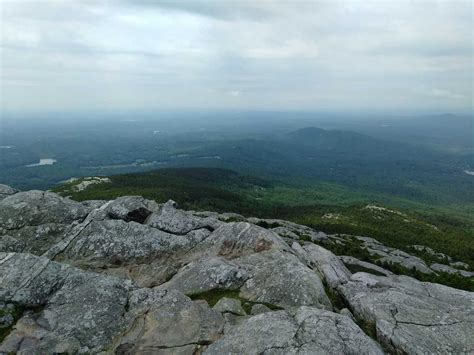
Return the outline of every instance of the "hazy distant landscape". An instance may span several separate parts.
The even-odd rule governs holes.
[[[473,211],[474,192],[472,175],[465,173],[474,169],[474,156],[472,142],[472,124],[469,116],[441,115],[426,117],[381,118],[377,117],[332,116],[315,113],[243,112],[157,113],[137,113],[92,115],[60,121],[54,116],[18,120],[14,116],[5,118],[2,123],[0,139],[4,148],[0,157],[0,181],[21,189],[50,188],[71,177],[102,176],[172,167],[220,167],[300,188],[328,184],[343,191],[348,201],[360,199],[375,199],[404,205],[423,203],[466,214]]]

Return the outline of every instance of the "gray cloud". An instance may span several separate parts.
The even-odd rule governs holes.
[[[457,110],[472,108],[472,3],[468,1],[373,2],[341,1],[322,2],[178,1],[25,1],[0,1],[1,16],[0,51],[0,106],[6,110],[105,108],[235,108],[248,109],[387,110],[400,109]]]
[[[229,20],[247,19],[254,20],[260,20],[272,15],[271,7],[265,6],[269,4],[261,2],[248,0],[230,1],[204,0],[182,0],[178,1],[168,0],[160,0],[156,1],[150,0],[121,0],[123,4],[133,7],[144,7],[148,9],[164,10],[182,12],[214,18],[218,19]]]

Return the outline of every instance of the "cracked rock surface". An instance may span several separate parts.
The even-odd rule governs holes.
[[[368,269],[377,266],[339,257],[315,243],[333,238],[308,227],[285,221],[248,218],[230,213],[180,211],[174,201],[161,204],[136,196],[122,197],[112,201],[94,201],[76,202],[50,192],[34,191],[20,192],[0,184],[0,305],[9,312],[1,315],[0,353],[39,354],[68,353],[139,354],[380,354],[386,351],[401,353],[474,353],[474,301],[472,293],[396,275],[376,276],[361,272],[352,274],[343,263],[360,265]],[[366,247],[394,256],[395,252],[370,238],[365,237]]]
[[[347,283],[337,287],[357,317],[374,323],[377,334],[377,338],[389,348],[407,353],[419,354],[434,353],[471,353],[474,349],[474,293],[451,288],[443,285],[420,282],[409,277],[395,275],[387,277],[376,276],[364,273],[355,273]]]
[[[254,316],[239,324],[208,348],[206,353],[211,354],[294,354],[383,354],[382,350],[378,344],[364,333],[350,318],[328,311],[307,307],[299,307],[290,310],[264,313]]]

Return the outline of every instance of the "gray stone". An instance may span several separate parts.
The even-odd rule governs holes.
[[[13,250],[10,242],[6,245],[0,242],[0,251],[19,251],[28,252],[40,255],[47,251],[49,247],[63,239],[65,234],[76,224],[85,219],[90,209],[80,203],[61,197],[54,193],[38,191],[30,191],[26,192],[19,192],[3,199],[0,202],[0,235],[7,235],[19,242]]]
[[[246,313],[242,307],[240,300],[234,298],[230,298],[224,297],[217,302],[213,308],[215,310],[222,313],[231,313],[239,316],[243,316],[247,314]]]
[[[341,234],[342,240],[354,238],[362,242],[361,247],[367,250],[370,255],[374,257],[376,261],[384,262],[393,264],[397,264],[408,269],[415,269],[421,273],[430,274],[435,273],[426,264],[423,260],[417,257],[400,250],[386,246],[373,238],[361,236],[353,236]]]
[[[355,319],[352,313],[349,309],[345,308],[344,308],[339,311],[340,314],[346,316],[350,318],[354,321],[355,321]]]
[[[68,266],[59,263],[51,262],[49,259],[37,257],[30,254],[18,253],[0,253],[0,301],[5,302],[15,302],[21,305],[32,307],[40,306],[46,303],[53,292],[63,284],[69,270]]]
[[[60,241],[63,240],[64,236],[70,231],[77,222],[73,222],[72,224],[48,223],[42,224],[35,226],[25,226],[19,229],[7,231],[17,242],[17,247],[13,250],[6,248],[5,250],[0,244],[0,250],[5,252],[12,251],[17,251],[26,252],[38,255],[41,255],[46,252],[51,246]]]
[[[301,237],[294,232],[295,231],[290,230],[285,227],[275,227],[277,228],[272,228],[271,230],[280,236],[283,237],[295,240],[299,240],[300,238]]]
[[[27,246],[24,242],[13,237],[8,235],[3,235],[5,236],[0,236],[0,252],[20,252]]]
[[[109,201],[103,200],[86,200],[88,201],[83,201],[81,202],[86,208],[91,209],[91,210],[100,208],[102,206],[108,202]]]
[[[361,267],[384,275],[387,276],[393,275],[394,274],[390,271],[385,269],[377,265],[368,262],[362,261],[358,259],[351,256],[339,256],[340,260],[346,265],[352,265]]]
[[[251,301],[273,304],[284,308],[294,306],[308,305],[320,308],[332,309],[332,306],[325,292],[324,287],[319,276],[302,263],[299,260],[295,255],[289,254],[282,251],[268,251],[250,255],[234,260],[237,264],[249,269],[250,276],[243,286],[240,290],[240,296]]]
[[[108,217],[112,219],[119,219],[123,220],[127,222],[133,221],[139,223],[144,223],[151,214],[159,208],[158,204],[153,201],[147,200],[140,196],[127,196],[123,197],[120,197],[108,204],[104,210]]]
[[[469,265],[468,264],[463,262],[458,261],[456,262],[451,262],[450,265],[451,266],[455,268],[462,269],[469,269]]]
[[[293,242],[291,242],[291,247],[293,251],[295,251],[298,256],[304,258],[306,257],[306,251],[302,248],[301,244],[295,241]]]
[[[194,233],[190,235],[174,235],[134,222],[127,222],[120,220],[104,220],[100,221],[91,221],[78,226],[72,234],[76,235],[62,252],[62,257],[73,260],[80,259],[89,262],[93,261],[113,263],[125,263],[130,260],[145,259],[149,260],[154,257],[164,254],[168,254],[185,249],[186,251],[192,247],[208,235],[208,233],[200,234]]]
[[[437,252],[431,248],[426,246],[420,245],[412,245],[411,247],[416,250],[419,251],[423,251],[431,255],[432,256],[442,259],[447,259],[445,260],[450,261],[453,259],[447,255],[443,253]]]
[[[233,262],[218,257],[202,258],[195,262],[190,263],[183,268],[168,282],[160,286],[161,288],[176,289],[188,295],[199,293],[215,289],[238,290],[249,277],[249,273],[246,269]]]
[[[417,354],[434,353],[470,353],[474,351],[474,293],[455,289],[443,285],[421,282],[409,277],[396,275],[388,277],[378,276],[365,273],[355,273],[347,283],[341,284],[338,288],[341,294],[354,312],[355,316],[375,325],[378,340],[386,346],[396,352]]]
[[[246,221],[246,218],[243,216],[239,214],[235,213],[223,213],[218,215],[218,219],[224,222],[241,222]]]
[[[452,274],[457,274],[461,276],[469,278],[474,276],[474,272],[464,271],[466,270],[460,270],[444,264],[441,264],[435,263],[430,266],[432,270]]]
[[[209,255],[220,256],[229,259],[270,250],[290,250],[287,244],[278,236],[274,233],[268,230],[246,222],[236,222],[234,223],[228,223],[223,225],[214,231],[199,247],[195,252],[204,253]]]
[[[12,303],[8,303],[0,302],[0,330],[10,327],[14,324],[15,320],[15,314],[16,308],[14,304]]]
[[[242,322],[249,317],[247,316],[242,316],[227,312],[223,312],[222,315],[225,321],[225,323],[223,333],[225,333],[231,331],[232,327],[233,327]]]
[[[90,211],[87,207],[80,203],[61,197],[55,193],[32,190],[33,191],[19,192],[9,196],[0,201],[0,229],[5,229],[10,230],[15,229],[19,229],[26,226],[36,226],[50,223],[69,224],[75,221],[84,219]]]
[[[95,353],[113,348],[119,353],[131,353],[153,351],[157,349],[174,349],[178,353],[197,350],[200,344],[207,344],[216,340],[223,331],[224,321],[220,313],[209,308],[206,302],[199,301],[194,302],[178,291],[151,289],[138,289],[131,283],[125,280],[83,271],[42,258],[28,254],[0,253],[0,302],[14,302],[23,307],[36,307],[34,311],[26,312],[0,346],[0,352],[45,353],[66,352],[70,353],[81,352]]]
[[[99,272],[109,275],[133,280],[139,287],[156,287],[163,284],[174,276],[179,270],[181,266],[179,259],[164,256],[157,259],[151,260],[148,262],[144,261],[143,263],[130,261],[123,265],[110,265],[104,264],[103,266],[97,265],[93,268],[98,272]],[[92,267],[85,262],[76,261],[72,262],[68,261],[84,268]]]
[[[307,226],[301,225],[288,221],[277,219],[268,219],[248,218],[247,221],[251,223],[259,225],[266,226],[279,235],[283,237],[295,240],[309,240],[314,242],[317,241],[323,241],[328,238],[327,234],[320,231],[317,231]]]
[[[254,315],[260,314],[262,313],[271,312],[271,309],[263,304],[254,304],[251,309],[251,314]]]
[[[377,343],[365,334],[350,318],[324,310],[307,307],[300,307],[291,312],[287,311],[269,312],[254,316],[238,324],[232,328],[222,337],[208,347],[204,354],[320,354],[384,354]]]
[[[86,272],[39,257],[30,254],[0,253],[0,302],[13,302],[24,308],[35,307],[36,311],[26,313],[0,346],[0,352],[10,352],[41,353],[88,351],[95,352],[106,349],[112,342],[113,338],[123,331],[126,324],[124,317],[127,294],[133,285],[122,280]]]
[[[204,354],[262,354],[273,349],[280,351],[281,354],[285,353],[289,354],[293,344],[297,326],[291,315],[284,311],[261,314],[253,317],[232,328],[222,337],[208,348]]]
[[[407,269],[415,269],[420,272],[427,274],[433,274],[433,271],[427,266],[423,260],[417,257],[413,256],[401,251],[393,252],[386,256],[377,260],[381,262],[386,262],[390,264],[398,264]]]
[[[0,346],[0,352],[39,353],[151,353],[155,354],[240,353],[290,354],[301,353],[381,353],[380,347],[354,323],[351,313],[370,327],[373,321],[379,341],[392,351],[412,353],[473,352],[473,294],[434,284],[420,282],[408,277],[400,277],[383,270],[390,277],[378,277],[362,273],[351,274],[340,259],[377,270],[377,266],[335,255],[323,248],[308,242],[314,240],[344,244],[350,238],[356,238],[375,258],[423,268],[423,261],[399,250],[385,246],[372,238],[341,235],[329,236],[310,228],[281,220],[246,219],[266,228],[247,222],[228,222],[243,216],[207,212],[180,211],[172,201],[162,205],[134,196],[108,201],[75,202],[52,193],[31,191],[14,193],[0,200],[0,251],[9,251],[0,255],[0,310],[10,305],[22,311],[20,318],[2,310],[0,324],[15,325]],[[187,295],[229,289],[228,295],[235,294],[235,298],[223,298],[212,308],[203,300],[192,301]],[[339,314],[330,312],[332,306],[326,294],[322,279],[341,296],[350,309],[342,309]],[[250,317],[242,308],[253,304]],[[432,265],[436,270],[449,266]]]
[[[302,248],[306,251],[308,259],[320,273],[324,278],[329,286],[332,288],[336,288],[340,284],[346,282],[351,276],[350,272],[339,259],[339,258],[329,251],[315,244],[307,244]]]
[[[19,191],[9,186],[2,184],[0,184],[0,200],[4,199],[5,198],[18,192]]]
[[[224,320],[220,313],[209,308],[206,302],[194,302],[179,292],[153,289],[139,289],[131,293],[129,304],[129,312],[128,316],[133,322],[118,342],[115,352],[119,354],[156,353],[162,349],[167,349],[172,353],[180,353],[185,350],[191,350],[192,355],[200,344],[208,344],[218,339],[224,328]]]
[[[210,217],[206,218],[201,218],[196,216],[191,213],[177,209],[177,204],[171,200],[162,205],[158,212],[156,212],[150,215],[146,222],[150,226],[174,234],[186,234],[193,230],[205,228],[213,230],[222,224],[215,218]]]
[[[210,232],[205,229],[192,231],[185,235],[175,235],[135,222],[126,222],[122,220],[88,220],[75,227],[68,236],[49,249],[45,255],[56,260],[66,260],[78,267],[96,270],[129,277],[137,282],[142,286],[153,286],[161,284],[177,272],[181,264],[180,259],[195,246],[209,236]]]

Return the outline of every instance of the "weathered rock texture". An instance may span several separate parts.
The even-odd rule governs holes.
[[[41,354],[65,353],[171,354],[377,354],[389,351],[404,353],[474,353],[474,301],[472,293],[395,275],[374,265],[348,258],[340,258],[313,242],[325,242],[331,238],[343,242],[343,237],[333,237],[307,227],[280,220],[247,219],[241,215],[179,210],[173,200],[161,205],[136,196],[119,198],[113,201],[75,202],[52,193],[37,191],[21,192],[0,184],[0,329],[4,335],[0,345],[0,353]],[[433,272],[421,260],[387,247],[370,238],[359,237],[367,249],[383,258],[401,258],[403,262],[416,262],[418,269]],[[386,276],[350,272],[343,263],[383,272]]]
[[[409,277],[399,276],[382,277],[363,273],[355,273],[348,282],[337,287],[356,316],[374,326],[379,340],[387,347],[400,352],[421,354],[446,353],[472,353],[474,349],[474,293],[458,290],[437,284],[419,282]]]

